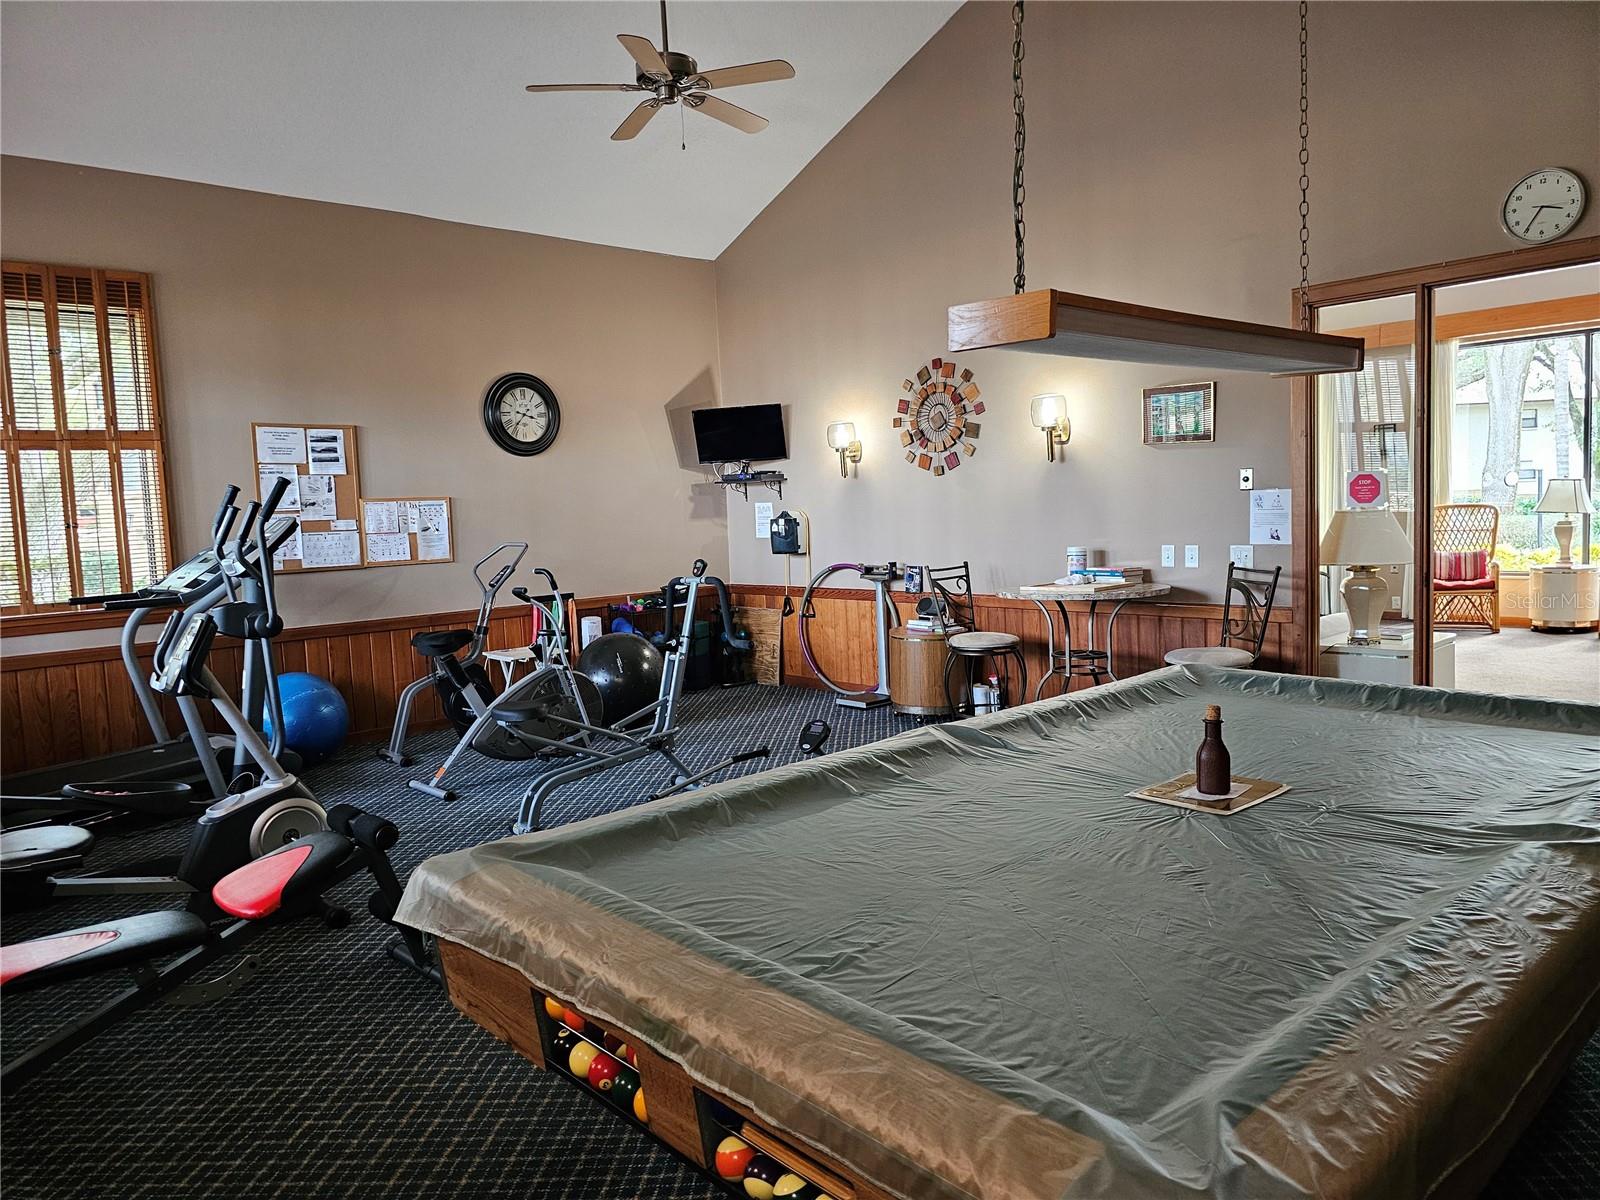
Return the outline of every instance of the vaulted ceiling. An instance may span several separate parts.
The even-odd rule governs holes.
[[[660,113],[636,141],[612,142],[609,134],[639,99],[630,93],[526,94],[526,82],[630,82],[634,69],[615,34],[638,33],[660,45],[660,16],[656,3],[620,0],[582,3],[25,3],[0,7],[0,148],[7,153],[417,214],[463,222],[701,258],[718,255],[960,6],[955,0],[691,2],[669,4],[671,46],[709,68],[777,57],[793,62],[798,77],[720,93],[772,120],[766,132],[748,135],[680,108]]]

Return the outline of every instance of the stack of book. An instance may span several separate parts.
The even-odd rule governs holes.
[[[1090,582],[1101,583],[1118,582],[1126,584],[1141,584],[1148,581],[1148,572],[1145,567],[1089,567],[1079,573],[1088,577]]]
[[[906,630],[925,632],[942,632],[953,634],[967,631],[964,626],[950,621],[941,621],[935,618],[927,617],[914,617],[904,622]]]

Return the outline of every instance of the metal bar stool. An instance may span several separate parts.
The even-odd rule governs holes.
[[[1009,684],[1013,665],[1018,682],[1012,696],[1027,701],[1027,670],[1019,636],[1009,633],[974,630],[975,610],[968,561],[957,566],[927,569],[925,575],[930,594],[926,603],[935,619],[942,622],[966,625],[966,631],[950,634],[943,681],[946,698],[956,716],[971,715],[976,709],[971,695],[977,669],[985,659],[993,661],[1002,680]],[[964,684],[959,698],[951,687],[958,663],[962,668]]]

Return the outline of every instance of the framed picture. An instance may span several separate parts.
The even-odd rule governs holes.
[[[1143,441],[1145,445],[1166,445],[1214,441],[1215,430],[1214,417],[1215,382],[1203,382],[1146,389],[1143,393]]]
[[[923,589],[923,566],[908,565],[904,567],[903,584],[904,591],[910,593],[920,593]]]

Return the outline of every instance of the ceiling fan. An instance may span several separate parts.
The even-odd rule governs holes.
[[[651,96],[640,103],[611,135],[612,140],[627,140],[636,137],[658,110],[679,103],[747,133],[758,133],[768,126],[767,119],[709,93],[714,89],[794,78],[794,66],[781,59],[701,71],[693,57],[668,49],[666,0],[661,0],[662,46],[659,52],[645,36],[619,33],[618,40],[636,62],[636,82],[613,84],[527,84],[528,92],[596,91],[649,92]]]

